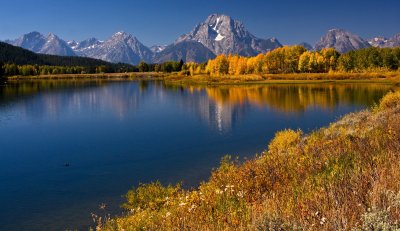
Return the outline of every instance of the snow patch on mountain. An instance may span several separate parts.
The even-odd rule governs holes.
[[[375,47],[378,47],[382,48],[387,47],[391,48],[395,47],[400,46],[400,33],[399,33],[390,38],[389,39],[382,36],[376,37],[369,40],[368,39],[369,44],[370,44]]]
[[[217,31],[217,27],[220,20],[220,17],[218,17],[216,21],[215,25],[213,29],[215,31]]]
[[[154,45],[150,47],[150,50],[154,53],[158,53],[163,51],[167,46],[168,45]]]
[[[225,37],[218,33],[217,38],[216,36],[215,41],[220,41],[224,39]]]

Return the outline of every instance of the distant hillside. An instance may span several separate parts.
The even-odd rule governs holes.
[[[52,55],[38,54],[22,48],[18,47],[2,42],[0,42],[0,62],[5,63],[14,63],[18,65],[25,65],[29,64],[34,65],[65,66],[81,66],[85,67],[92,66],[98,66],[105,65],[111,67],[115,67],[122,64],[114,64],[104,61],[96,59],[83,57],[69,56],[58,56]]]
[[[156,53],[155,57],[153,60],[154,63],[161,63],[166,62],[172,60],[182,60],[186,62],[200,62],[198,63],[206,62],[210,59],[214,59],[216,57],[214,53],[202,44],[198,42],[194,41],[183,41],[176,44],[169,45],[160,52]]]
[[[371,45],[365,40],[359,36],[348,31],[341,29],[331,29],[325,34],[315,46],[315,50],[319,51],[323,49],[324,48],[335,48],[338,52],[343,53],[354,50],[359,50],[359,49],[371,47]]]

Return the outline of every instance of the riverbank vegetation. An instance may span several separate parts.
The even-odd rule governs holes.
[[[98,230],[396,230],[400,228],[400,172],[397,168],[400,164],[400,92],[387,94],[373,109],[347,115],[337,122],[306,135],[300,130],[287,130],[279,132],[269,144],[267,150],[253,159],[241,162],[228,156],[223,159],[219,168],[213,171],[209,180],[201,184],[197,189],[187,190],[178,185],[163,186],[158,182],[142,185],[128,192],[123,207],[126,211],[126,215],[112,219],[95,217]]]

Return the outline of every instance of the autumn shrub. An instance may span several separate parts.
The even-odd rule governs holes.
[[[382,110],[388,108],[392,108],[400,104],[400,92],[390,92],[383,98],[382,99],[380,103],[380,107],[378,107]]]
[[[275,137],[270,143],[268,147],[270,152],[288,152],[288,149],[291,149],[294,145],[298,144],[301,138],[302,132],[303,131],[297,130],[299,131],[287,130],[286,130],[278,132],[275,136]]]
[[[180,185],[163,187],[160,182],[157,182],[145,185],[141,185],[137,188],[128,192],[125,197],[126,197],[127,202],[122,205],[122,207],[131,211],[136,209],[140,210],[141,209],[147,209],[158,210],[167,202],[169,197],[172,197],[178,195],[180,191]]]

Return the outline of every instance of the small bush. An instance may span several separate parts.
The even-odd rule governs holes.
[[[167,202],[169,198],[176,196],[181,190],[180,185],[163,187],[160,182],[157,182],[145,185],[141,185],[137,188],[129,191],[126,195],[127,202],[122,205],[123,208],[130,210],[134,210],[149,209],[158,210]]]
[[[386,96],[382,98],[379,109],[382,110],[389,108],[393,108],[399,105],[400,105],[400,92],[391,92],[386,95]]]
[[[300,139],[301,139],[302,131],[300,130],[296,131],[289,129],[287,130],[281,131],[276,134],[274,139],[270,142],[269,147],[269,151],[274,153],[277,152],[287,152],[290,148],[299,143]]]

